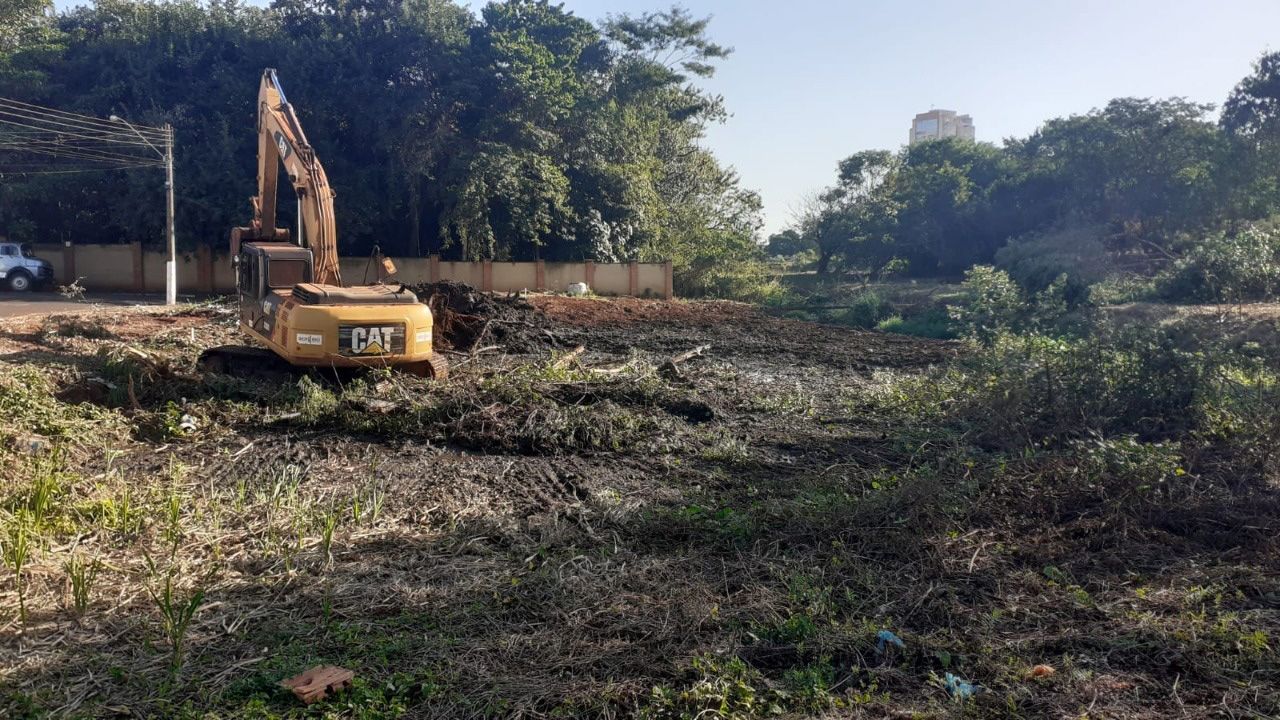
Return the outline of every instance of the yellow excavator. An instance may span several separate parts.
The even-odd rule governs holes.
[[[433,316],[428,306],[402,285],[343,286],[340,274],[333,193],[324,171],[280,85],[275,69],[263,72],[259,93],[257,119],[258,153],[258,193],[252,198],[253,218],[249,226],[231,229],[231,257],[236,269],[240,329],[264,347],[224,346],[204,351],[199,362],[205,370],[236,375],[268,372],[282,360],[292,367],[311,368],[393,367],[426,377],[446,378],[448,370],[446,359],[432,351]],[[276,226],[277,184],[282,164],[299,200],[299,242],[293,243],[288,229]],[[388,259],[377,265],[389,276],[395,269]]]

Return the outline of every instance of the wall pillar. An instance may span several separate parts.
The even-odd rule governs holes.
[[[203,245],[198,246],[196,255],[197,267],[197,289],[202,292],[207,293],[213,293],[214,289],[214,272],[212,254],[211,250],[208,245]]]
[[[669,260],[663,263],[664,283],[663,297],[668,300],[672,299],[674,295],[673,288],[673,262]]]
[[[136,241],[131,244],[132,255],[133,285],[133,291],[140,293],[145,292],[145,287],[144,266],[142,244],[141,242]]]
[[[595,270],[595,263],[592,261],[586,261],[584,267],[584,281],[588,287],[588,289],[594,292],[595,288],[594,282]]]
[[[429,282],[435,283],[440,281],[440,258],[438,254],[433,254],[429,256]]]
[[[74,284],[77,280],[75,259],[75,246],[69,241],[64,242],[62,250],[63,270],[63,284],[68,285]]]
[[[545,275],[545,261],[540,259],[536,261],[535,272],[535,291],[542,292],[546,290]]]
[[[639,264],[635,261],[629,262],[629,289],[628,294],[634,297],[639,296]]]
[[[487,292],[492,292],[492,261],[487,259],[482,261],[482,291]]]

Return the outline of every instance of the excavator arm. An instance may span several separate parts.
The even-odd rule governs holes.
[[[235,228],[232,233],[233,257],[241,241],[276,241],[289,239],[288,230],[276,227],[279,169],[283,166],[300,202],[300,232],[314,259],[314,281],[321,284],[342,285],[339,268],[333,191],[322,166],[309,143],[292,106],[288,103],[274,69],[266,69],[263,74],[259,92],[257,124],[258,144],[258,194],[251,199],[254,215],[249,228]]]

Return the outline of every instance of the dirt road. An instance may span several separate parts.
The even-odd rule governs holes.
[[[94,294],[87,296],[83,302],[69,300],[55,292],[43,292],[17,293],[6,291],[0,293],[0,318],[8,318],[34,314],[69,313],[110,306],[156,305],[163,302],[163,297],[152,295],[108,294]]]

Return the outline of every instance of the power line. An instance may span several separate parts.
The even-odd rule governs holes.
[[[149,158],[105,152],[88,149],[73,149],[63,148],[53,149],[16,146],[7,146],[0,143],[0,150],[6,150],[46,155],[56,157],[63,157],[104,162],[124,162],[132,164],[141,163],[159,167],[161,163]]]
[[[124,140],[118,140],[114,138],[99,136],[84,135],[68,131],[54,131],[63,135],[88,140],[105,140],[126,145],[131,145],[143,147],[150,147],[146,142]],[[47,128],[43,128],[33,125],[24,124],[11,119],[0,117],[0,123],[4,123],[35,130],[47,130]],[[6,114],[4,110],[0,110],[0,116]]]
[[[60,138],[54,139],[9,139],[0,134],[0,144],[19,149],[26,148],[36,148],[50,150],[59,150],[63,149],[110,154],[126,155],[131,158],[140,156],[119,152],[122,148],[112,143],[96,143],[92,144],[82,141],[65,141]]]
[[[61,121],[65,124],[72,126],[78,125],[86,129],[98,129],[121,132],[119,125],[113,121],[36,105],[8,98],[0,98],[0,105],[8,105],[12,110],[25,112],[34,115],[47,117],[49,122]],[[161,128],[131,123],[133,127],[139,128],[139,133],[150,135],[156,139],[163,139],[165,131]]]
[[[21,169],[11,170],[0,168],[0,175],[55,175],[79,173],[92,172],[105,172],[121,170],[135,169],[135,167],[116,167],[78,168],[56,170],[23,170]],[[138,167],[150,167],[148,166],[135,166]]]
[[[39,111],[64,116],[70,119],[78,119],[82,121],[106,125],[115,125],[112,121],[101,118],[33,104],[10,98],[0,98],[0,102],[3,102],[26,107],[34,111]],[[165,132],[162,128],[134,123],[133,125],[147,131],[161,135]]]

